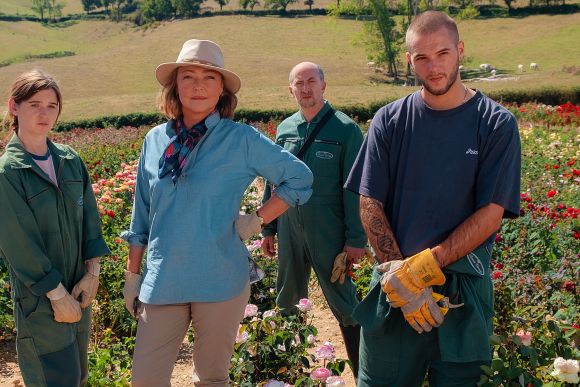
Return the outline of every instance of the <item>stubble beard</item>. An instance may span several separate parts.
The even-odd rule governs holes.
[[[440,96],[446,94],[450,89],[453,85],[457,79],[459,70],[459,60],[458,60],[453,70],[448,78],[446,85],[442,88],[438,89],[432,88],[425,80],[421,78],[417,75],[418,80],[424,88],[426,90],[431,94],[436,96]]]

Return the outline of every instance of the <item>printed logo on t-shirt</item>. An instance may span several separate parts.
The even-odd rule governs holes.
[[[470,148],[468,148],[465,154],[476,155],[478,155],[478,150],[474,150]]]
[[[324,151],[317,151],[315,154],[315,155],[317,158],[326,159],[331,159],[334,157],[332,153]]]
[[[84,203],[83,196],[80,196],[77,202],[77,203],[79,206],[83,206]]]

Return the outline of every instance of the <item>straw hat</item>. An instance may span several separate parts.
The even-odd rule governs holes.
[[[176,61],[174,62],[163,63],[158,66],[156,70],[156,77],[158,81],[162,86],[166,86],[171,80],[172,71],[180,67],[189,66],[193,65],[204,68],[210,69],[221,73],[224,78],[224,87],[230,92],[234,94],[240,89],[241,81],[238,75],[224,68],[224,58],[220,47],[214,42],[207,40],[202,40],[192,39],[185,42]]]

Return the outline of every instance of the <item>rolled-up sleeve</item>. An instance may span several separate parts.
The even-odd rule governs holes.
[[[248,136],[247,147],[247,163],[249,168],[257,175],[265,177],[268,181],[274,185],[274,193],[292,207],[306,203],[312,194],[313,175],[309,168],[301,161],[289,152],[274,143],[269,139],[252,128],[252,133]]]
[[[121,235],[127,241],[129,245],[138,246],[144,246],[148,245],[149,231],[150,193],[150,185],[146,170],[147,144],[147,137],[143,145],[139,161],[136,182],[136,187],[131,222],[130,229]]]

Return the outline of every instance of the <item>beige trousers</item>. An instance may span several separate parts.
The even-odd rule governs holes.
[[[195,386],[229,386],[228,373],[237,333],[250,293],[250,284],[248,283],[240,295],[223,302],[198,302],[181,304],[161,305],[145,304],[138,325],[132,372],[132,385],[136,387],[163,387],[171,385],[170,379],[179,350],[191,322],[195,333],[193,348],[193,381]]]

